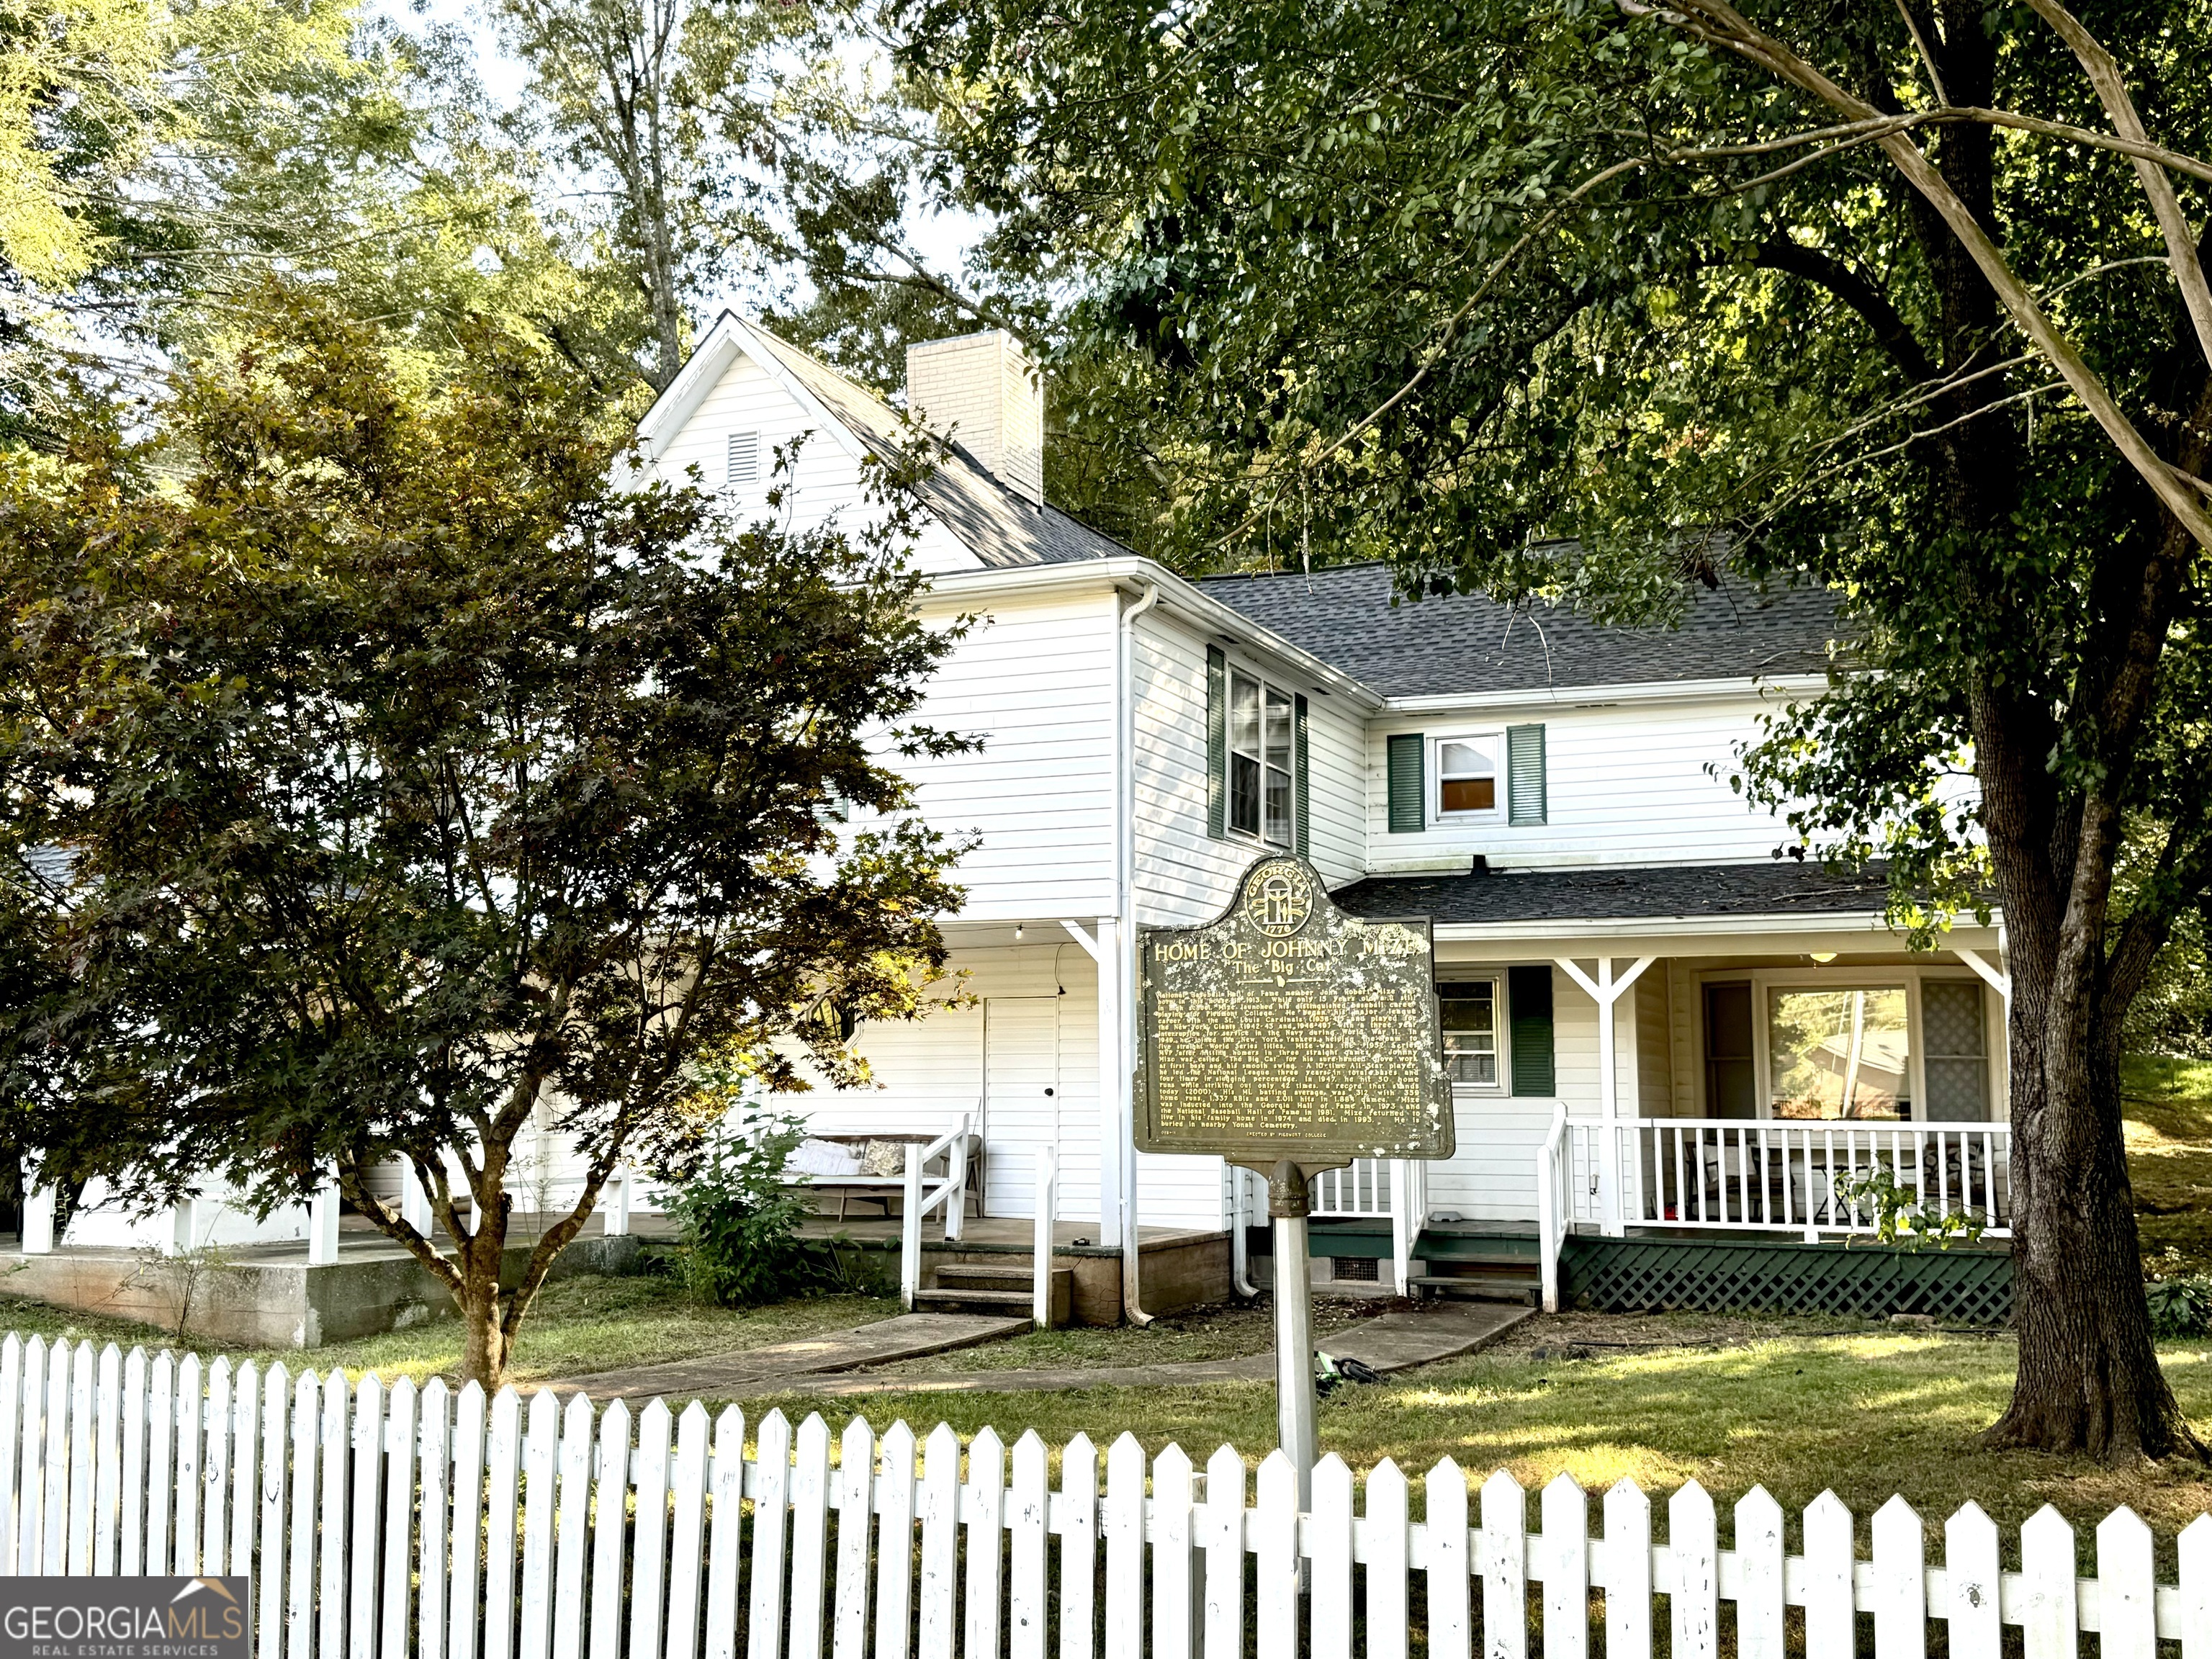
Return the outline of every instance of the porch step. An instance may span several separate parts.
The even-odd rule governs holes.
[[[1025,1263],[1003,1266],[971,1264],[946,1264],[935,1269],[936,1285],[917,1291],[915,1306],[918,1310],[1026,1314],[1032,1310],[1034,1289],[1030,1267]],[[1065,1324],[1072,1315],[1073,1269],[1056,1267],[1050,1273],[1051,1310],[1054,1324]]]
[[[1413,1259],[1432,1263],[1533,1267],[1540,1259],[1541,1243],[1538,1235],[1475,1224],[1431,1223],[1423,1227],[1409,1253]]]
[[[1428,1274],[1410,1275],[1408,1283],[1413,1288],[1439,1294],[1479,1300],[1521,1303],[1534,1306],[1540,1300],[1541,1285],[1539,1278],[1503,1274]]]

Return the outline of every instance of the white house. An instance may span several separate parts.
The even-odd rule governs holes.
[[[1129,1246],[1139,1225],[1224,1234],[1259,1218],[1253,1189],[1217,1160],[1138,1154],[1130,1144],[1133,931],[1212,920],[1255,856],[1295,849],[1355,912],[1433,917],[1459,1144],[1449,1163],[1323,1176],[1316,1194],[1322,1274],[1435,1281],[1534,1279],[1568,1239],[1734,1234],[1778,1246],[1866,1230],[1873,1212],[1836,1194],[1879,1158],[1931,1209],[1969,1213],[2001,1237],[2005,1207],[2003,981],[1997,929],[1960,926],[1941,953],[1913,955],[1884,921],[1881,886],[1776,856],[1785,830],[1730,788],[1729,768],[1765,712],[1824,686],[1834,615],[1822,591],[1759,592],[1731,581],[1698,597],[1678,629],[1601,629],[1571,615],[1459,595],[1401,602],[1380,565],[1185,580],[1042,501],[1043,405],[1037,383],[1007,336],[987,333],[912,348],[908,400],[957,447],[926,492],[935,518],[921,546],[930,617],[980,617],[936,678],[927,716],[982,739],[977,753],[905,764],[932,823],[979,838],[959,872],[969,897],[945,930],[976,1005],[860,1033],[878,1086],[802,1097],[821,1133],[913,1133],[968,1115],[982,1136],[986,1213],[1029,1215],[1037,1148],[1054,1147],[1061,1175],[1058,1219],[1096,1222],[1101,1244]],[[769,453],[807,433],[787,508],[803,520],[862,512],[860,457],[898,441],[899,416],[827,366],[726,314],[640,428],[653,463],[747,501],[767,489]]]
[[[912,348],[908,399],[956,448],[925,487],[926,617],[978,617],[933,681],[925,718],[981,738],[975,753],[905,762],[928,820],[978,842],[958,871],[968,898],[945,929],[971,1000],[919,1020],[860,1031],[878,1086],[799,1097],[819,1135],[934,1134],[963,1119],[980,1139],[983,1213],[1031,1217],[1039,1150],[1055,1155],[1057,1220],[1121,1261],[1124,1302],[1139,1300],[1139,1231],[1265,1246],[1260,1184],[1212,1158],[1141,1155],[1131,1144],[1135,932],[1212,920],[1255,857],[1287,848],[1308,859],[1341,905],[1364,915],[1431,917],[1458,1146],[1449,1162],[1335,1171],[1316,1182],[1315,1273],[1397,1288],[1516,1294],[1567,1286],[1622,1307],[1801,1286],[1805,1306],[1989,1312],[2008,1281],[1985,1252],[1973,1286],[1932,1291],[1885,1253],[1836,1249],[1877,1218],[1857,1180],[1881,1168],[1922,1207],[2002,1237],[2008,1210],[2002,941],[1996,927],[1957,927],[1940,952],[1914,954],[1884,920],[1881,884],[1776,856],[1787,832],[1730,788],[1729,769],[1765,713],[1825,686],[1834,616],[1826,592],[1721,584],[1671,629],[1600,629],[1572,615],[1455,595],[1402,601],[1376,564],[1186,580],[1046,503],[1039,382],[1007,336],[989,332]],[[790,344],[726,313],[640,425],[647,465],[764,507],[775,453],[803,439],[781,511],[800,523],[866,514],[861,457],[901,446],[901,415]]]

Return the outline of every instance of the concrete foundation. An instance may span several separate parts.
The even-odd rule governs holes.
[[[179,1334],[264,1347],[310,1347],[400,1328],[456,1314],[450,1294],[420,1263],[379,1236],[349,1231],[336,1264],[308,1266],[303,1245],[254,1246],[174,1259],[125,1249],[65,1247],[51,1254],[24,1255],[11,1237],[0,1242],[0,1294],[147,1322]],[[574,1241],[556,1261],[551,1277],[621,1272],[635,1261],[641,1239],[589,1234]],[[509,1284],[520,1278],[532,1245],[527,1240],[506,1250],[502,1274]]]

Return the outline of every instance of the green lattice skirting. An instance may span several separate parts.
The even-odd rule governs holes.
[[[1561,1261],[1563,1301],[1607,1312],[1692,1311],[1759,1311],[1882,1317],[1899,1312],[1931,1315],[1945,1323],[2002,1324],[2010,1320],[2011,1267],[2008,1251],[1988,1245],[1911,1252],[1874,1245],[1730,1239],[1696,1240],[1574,1237],[1566,1241]]]

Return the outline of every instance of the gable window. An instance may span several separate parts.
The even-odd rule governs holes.
[[[1437,776],[1434,811],[1438,820],[1449,820],[1494,814],[1498,806],[1497,739],[1492,734],[1440,738],[1436,744]]]
[[[1491,1088],[1500,1086],[1497,984],[1493,979],[1439,983],[1437,989],[1446,1072],[1452,1084]]]
[[[1228,826],[1231,831],[1286,848],[1291,846],[1293,830],[1293,702],[1291,695],[1234,670],[1229,675]]]

